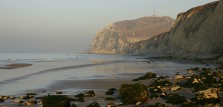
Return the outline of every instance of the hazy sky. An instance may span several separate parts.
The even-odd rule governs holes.
[[[78,53],[83,52],[89,48],[91,40],[95,37],[95,35],[100,29],[109,24],[116,21],[139,18],[140,17],[153,15],[154,8],[156,10],[156,14],[160,16],[169,16],[175,19],[177,14],[180,12],[183,12],[195,6],[197,6],[216,0],[0,0],[0,53],[13,53],[11,52],[28,53],[32,52],[41,53]]]

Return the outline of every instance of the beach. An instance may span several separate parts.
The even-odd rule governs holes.
[[[95,58],[84,58],[56,60],[28,61],[7,62],[7,64],[16,64],[20,62],[24,63],[31,64],[30,66],[26,66],[13,69],[0,69],[0,84],[0,95],[5,96],[13,96],[18,97],[25,94],[29,92],[37,93],[37,96],[42,96],[50,94],[55,95],[57,91],[61,91],[63,96],[64,95],[72,96],[82,92],[90,90],[94,90],[97,95],[93,98],[86,98],[85,102],[81,102],[75,103],[79,106],[85,106],[91,102],[98,101],[102,106],[106,106],[109,101],[103,100],[107,97],[104,93],[110,88],[114,88],[119,89],[122,83],[123,84],[137,83],[137,81],[131,81],[135,78],[139,77],[143,75],[147,72],[152,72],[156,73],[158,77],[161,76],[168,76],[172,79],[176,73],[184,75],[188,73],[185,71],[189,68],[198,67],[205,67],[205,64],[193,63],[183,63],[170,61],[166,61],[152,60],[134,57],[112,56],[103,56],[99,57],[100,55]],[[0,103],[1,106],[5,105],[11,107],[19,105],[12,100],[5,101],[7,102]],[[113,101],[118,104],[121,103],[118,99],[117,101]],[[152,81],[145,81],[145,84],[150,84],[148,83]],[[214,66],[213,64],[208,66]]]

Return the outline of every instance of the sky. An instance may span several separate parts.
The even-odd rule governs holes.
[[[90,44],[93,39],[98,31],[107,25],[117,21],[134,19],[146,16],[152,16],[155,8],[157,16],[169,16],[175,19],[178,13],[186,11],[193,7],[205,4],[217,0],[0,0],[0,53],[84,53],[90,46]]]

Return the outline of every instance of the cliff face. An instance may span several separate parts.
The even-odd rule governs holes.
[[[167,55],[186,56],[190,56],[192,55],[196,57],[197,56],[208,55],[222,55],[223,53],[223,0],[222,0],[193,8],[184,13],[180,13],[177,17],[175,24],[169,32],[161,34],[147,40],[142,41],[129,45],[128,49],[126,49],[126,53],[138,55],[142,54],[145,55]]]
[[[99,32],[98,32],[96,37],[92,42],[90,50],[90,53],[95,53],[114,54],[129,54],[127,53],[126,53],[128,48],[130,44],[135,43],[139,41],[148,39],[154,36],[163,32],[169,31],[172,26],[174,22],[174,20],[172,18],[168,17],[142,17],[144,18],[139,18],[139,19],[122,21],[114,23],[113,24],[106,27],[102,30]]]

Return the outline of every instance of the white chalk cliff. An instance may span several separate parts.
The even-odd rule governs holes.
[[[125,54],[125,49],[127,49],[126,46],[127,48],[129,44],[148,39],[155,36],[155,35],[160,34],[160,33],[169,31],[172,26],[174,22],[175,21],[171,18],[166,16],[162,17],[157,17],[153,16],[155,17],[145,17],[133,20],[127,20],[114,23],[104,28],[99,32],[98,32],[96,37],[93,41],[91,45],[90,52],[93,53],[115,54]]]
[[[138,55],[161,55],[184,56],[194,56],[192,57],[204,56],[208,55],[209,56],[215,56],[222,55],[223,53],[223,0],[213,2],[205,5],[199,6],[191,9],[186,12],[182,13],[180,13],[177,17],[176,21],[170,32],[164,33],[156,36],[147,40],[142,41],[132,44],[128,47],[128,51],[126,53]]]
[[[149,23],[153,23],[159,22],[158,27],[153,27],[153,24],[151,26],[147,25],[147,21],[140,21],[134,20],[133,22],[129,21],[124,21],[120,26],[119,22],[105,28],[97,34],[97,37],[93,40],[91,48],[92,53],[124,54],[137,55],[146,55],[150,56],[165,55],[192,57],[205,56],[223,56],[223,0],[214,2],[193,8],[185,12],[179,14],[173,26],[172,25],[173,19],[166,17],[162,17],[158,19],[151,18],[155,20],[149,22],[150,17],[148,19]],[[162,26],[164,26],[163,30],[158,29]],[[143,18],[141,19],[147,20],[147,18]],[[171,30],[168,31],[171,26],[172,26]],[[136,24],[140,22],[142,24]]]

